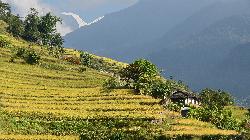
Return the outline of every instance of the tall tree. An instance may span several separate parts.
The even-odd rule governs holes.
[[[40,34],[39,29],[38,31],[38,27],[40,20],[40,16],[39,18],[38,13],[36,9],[32,8],[31,9],[30,14],[27,15],[24,22],[24,33],[23,38],[27,40],[27,41],[36,42],[41,41]]]
[[[201,93],[200,96],[202,104],[202,106],[204,106],[212,109],[215,108],[223,109],[225,105],[226,106],[234,104],[234,100],[232,96],[228,93],[220,90],[204,89]]]
[[[0,20],[2,20],[6,22],[7,22],[8,18],[11,13],[11,9],[9,5],[10,4],[4,3],[0,0]]]
[[[41,17],[40,22],[38,26],[38,29],[40,33],[42,40],[42,44],[45,45],[53,46],[57,46],[61,47],[63,43],[63,41],[61,36],[58,32],[57,34],[56,26],[59,21],[61,24],[61,20],[60,18],[55,16],[50,13],[45,14],[47,15]]]
[[[23,22],[20,18],[19,15],[15,16],[16,15],[10,15],[9,19],[8,20],[8,24],[9,26],[7,27],[7,31],[13,35],[15,37],[22,37],[22,36],[24,32],[24,26]]]

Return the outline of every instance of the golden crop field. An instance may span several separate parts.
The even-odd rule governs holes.
[[[43,51],[40,46],[31,46],[35,49],[41,51],[42,57],[41,63],[50,63],[57,66],[64,67],[66,69],[58,70],[45,68],[40,65],[29,65],[18,60],[14,63],[9,62],[14,47],[26,47],[30,45],[27,42],[4,36],[13,43],[13,48],[0,48],[0,139],[78,139],[79,134],[84,127],[80,122],[89,125],[88,120],[96,120],[101,122],[104,120],[140,120],[150,122],[154,120],[166,120],[170,125],[162,130],[167,135],[189,134],[196,135],[223,134],[225,135],[238,133],[234,131],[227,131],[219,130],[210,124],[194,120],[180,119],[179,113],[168,111],[158,104],[160,100],[144,95],[137,95],[133,90],[123,89],[119,89],[108,92],[102,89],[102,84],[110,75],[88,68],[83,73],[76,70],[79,66],[68,63],[56,58],[46,55],[46,51]],[[123,62],[118,65],[126,65]],[[129,130],[135,128],[126,128]],[[61,123],[67,125],[65,127]],[[71,49],[69,52],[73,53]],[[156,129],[151,131],[158,131]],[[108,59],[106,61],[112,61]]]

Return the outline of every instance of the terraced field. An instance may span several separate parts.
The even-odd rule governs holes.
[[[210,124],[194,120],[181,119],[178,113],[168,111],[159,105],[159,100],[153,98],[149,96],[139,95],[135,94],[132,90],[121,89],[108,92],[102,89],[102,84],[110,75],[87,68],[83,73],[78,71],[79,66],[51,57],[38,46],[33,46],[35,50],[40,50],[42,55],[42,61],[40,65],[28,65],[19,60],[14,63],[9,62],[13,48],[0,48],[0,139],[79,139],[79,135],[91,132],[104,132],[103,127],[106,129],[128,131],[140,130],[145,128],[149,132],[170,135],[188,134],[191,135],[207,135],[211,134],[216,135],[234,135],[238,132],[232,131],[225,131],[217,129]],[[25,47],[30,46],[28,43],[11,38],[9,38],[14,47]],[[50,63],[57,67],[64,67],[58,70],[52,68],[48,68],[41,65]]]

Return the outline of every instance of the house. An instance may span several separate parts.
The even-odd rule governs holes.
[[[200,105],[200,100],[198,96],[194,93],[187,92],[183,91],[177,91],[173,93],[172,94],[170,98],[173,103],[180,103],[184,105]]]

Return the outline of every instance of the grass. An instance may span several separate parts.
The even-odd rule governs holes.
[[[248,111],[246,108],[235,106],[227,106],[226,109],[228,109],[232,111],[232,115],[236,118],[242,121],[246,120],[247,119],[247,115]]]
[[[61,136],[45,135],[0,135],[0,139],[5,140],[14,140],[12,139],[19,140],[44,140],[46,139],[51,140],[77,140],[80,138],[77,136]]]
[[[172,124],[173,126],[171,130],[172,131],[166,131],[165,134],[170,135],[189,135],[196,136],[213,135],[235,135],[239,134],[235,131],[223,130],[218,129],[214,126],[209,123],[203,122],[197,120],[191,119],[178,119]]]
[[[213,125],[195,120],[185,119],[180,118],[179,113],[168,111],[159,105],[159,100],[149,96],[137,95],[133,90],[121,89],[108,92],[102,89],[102,85],[105,80],[109,78],[109,74],[104,73],[88,68],[83,72],[78,71],[80,66],[69,63],[57,58],[51,57],[45,49],[39,46],[7,36],[2,36],[12,43],[12,48],[0,48],[0,139],[78,139],[80,134],[92,132],[103,132],[116,130],[132,131],[135,129],[145,129],[150,133],[159,133],[167,135],[174,135],[185,134],[198,136],[207,135],[237,135],[236,131],[226,131],[217,129]],[[43,57],[39,65],[29,65],[20,60],[16,60],[14,64],[9,62],[13,50],[18,47],[33,48]],[[96,56],[94,57],[102,59],[111,64],[115,64],[123,67],[127,64]],[[79,52],[70,49],[66,49],[67,54],[79,56]]]

